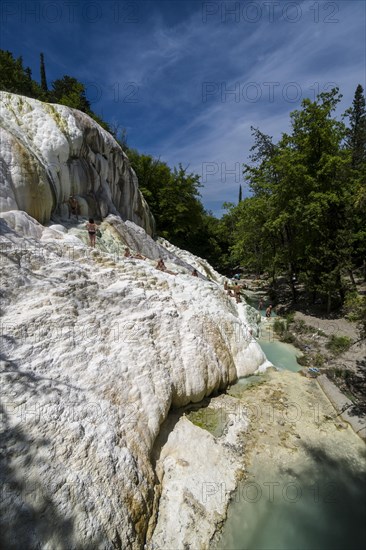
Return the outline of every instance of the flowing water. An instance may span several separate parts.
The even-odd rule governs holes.
[[[249,467],[246,479],[239,483],[238,489],[228,509],[228,516],[219,543],[214,547],[224,550],[359,550],[366,547],[366,530],[365,526],[366,510],[365,490],[366,486],[365,448],[355,435],[347,430],[347,442],[343,448],[326,440],[314,439],[315,444],[306,446],[302,441],[302,454],[289,454],[289,460],[281,465],[274,463],[266,453],[258,451]],[[301,368],[295,360],[299,352],[293,346],[262,337],[259,341],[268,359],[277,367],[295,372]],[[265,383],[265,375],[241,380],[229,390],[230,394],[239,398],[255,384]]]

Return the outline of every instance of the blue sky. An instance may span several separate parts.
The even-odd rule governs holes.
[[[201,176],[203,202],[206,208],[220,216],[223,201],[237,202],[239,185],[242,181],[242,165],[247,159],[252,142],[250,127],[254,125],[277,140],[289,127],[289,113],[300,107],[302,99],[337,85],[343,95],[339,113],[350,107],[358,82],[365,88],[366,17],[364,0],[294,2],[279,0],[247,1],[125,0],[3,0],[0,10],[0,47],[23,57],[24,65],[31,67],[34,78],[39,79],[39,53],[44,51],[48,82],[67,74],[76,77],[84,83],[94,111],[110,122],[119,124],[127,129],[129,145],[143,152],[158,156],[172,167],[179,163]]]

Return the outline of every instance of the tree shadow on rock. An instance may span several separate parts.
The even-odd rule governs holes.
[[[80,538],[73,514],[66,510],[65,502],[70,501],[71,491],[79,489],[67,481],[68,472],[66,468],[63,477],[59,472],[53,483],[49,481],[52,477],[51,440],[43,434],[48,431],[42,425],[36,432],[36,436],[26,431],[29,424],[25,421],[21,407],[26,403],[27,396],[40,394],[38,388],[43,378],[34,373],[21,370],[16,362],[8,360],[1,354],[1,375],[5,382],[11,382],[7,386],[10,390],[7,395],[3,389],[0,407],[1,418],[0,431],[1,436],[0,471],[1,489],[0,508],[0,547],[8,549],[36,549],[45,547],[61,549],[81,548],[86,549],[96,548],[101,541],[97,537],[80,545]],[[20,406],[11,393],[11,388],[15,382],[18,395],[22,398]],[[55,390],[51,387],[49,393]],[[42,393],[46,390],[43,386]]]

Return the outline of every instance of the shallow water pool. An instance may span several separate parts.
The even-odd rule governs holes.
[[[359,469],[345,459],[328,454],[321,447],[308,449],[308,458],[306,465],[296,464],[274,471],[264,457],[259,457],[251,472],[251,476],[239,485],[234,501],[229,508],[228,518],[220,541],[215,548],[225,550],[357,550],[366,547],[366,528],[364,520],[366,512],[365,497],[366,472]]]
[[[296,348],[290,344],[287,344],[276,340],[270,341],[263,339],[259,339],[258,342],[263,350],[268,360],[275,366],[280,369],[285,369],[294,372],[298,372],[302,367],[297,362],[296,358],[301,355],[301,352]]]
[[[304,451],[301,460],[295,455],[279,468],[264,451],[257,450],[252,464],[248,466],[247,477],[239,485],[228,510],[228,517],[219,540],[212,548],[219,550],[359,550],[366,547],[366,500],[365,496],[366,474],[365,447],[354,453],[339,450],[336,444],[320,437],[316,444],[311,445],[305,441],[298,440]],[[291,345],[264,337],[258,341],[267,357],[278,369],[296,372],[301,369],[295,358],[302,353]],[[245,398],[245,393],[255,384],[266,382],[266,374],[242,379],[227,392],[238,398]]]

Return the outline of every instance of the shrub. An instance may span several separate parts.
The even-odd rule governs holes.
[[[288,325],[294,322],[295,312],[288,312],[285,317],[286,317],[286,320]]]
[[[308,332],[306,323],[302,320],[297,320],[293,323],[295,324],[294,328],[297,332],[301,333],[306,332]]]
[[[325,359],[323,355],[320,353],[316,353],[315,358],[314,356],[313,362],[315,367],[323,367]]]
[[[286,332],[286,325],[285,321],[275,318],[275,319],[273,323],[273,329],[275,333],[281,336]]]
[[[301,356],[297,356],[296,359],[297,363],[302,366],[308,366],[309,364],[309,357],[307,355],[303,355]]]
[[[287,331],[282,335],[282,336],[281,340],[286,343],[294,344],[298,343],[297,342],[296,336],[291,333]]]
[[[335,355],[339,355],[343,353],[349,349],[352,343],[352,341],[349,337],[345,336],[338,336],[332,335],[325,346]]]
[[[366,297],[360,295],[355,291],[347,292],[345,300],[344,307],[346,314],[346,318],[351,321],[357,321],[362,319],[362,315],[366,304]]]

